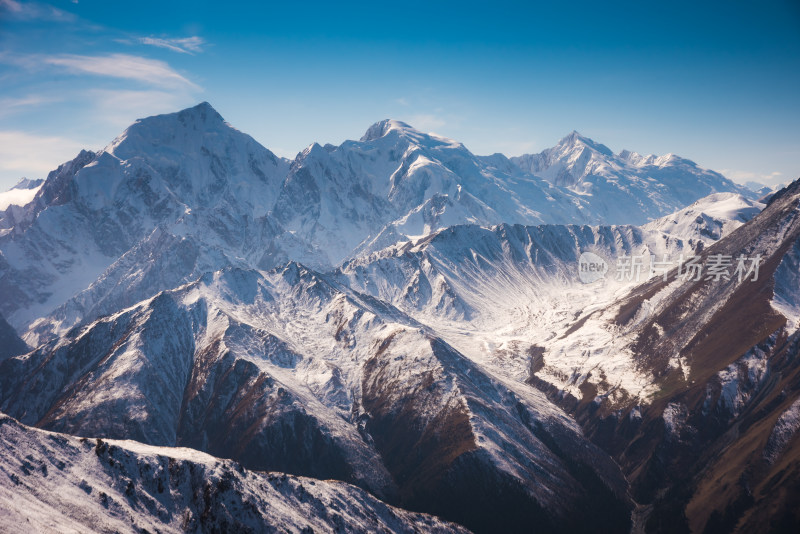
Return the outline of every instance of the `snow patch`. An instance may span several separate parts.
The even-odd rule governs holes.
[[[773,428],[763,453],[764,459],[771,463],[777,461],[784,449],[800,428],[800,399],[796,399],[789,407],[778,419]]]

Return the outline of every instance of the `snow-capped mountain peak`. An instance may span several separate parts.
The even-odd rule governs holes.
[[[279,470],[320,480],[310,495],[344,495],[364,504],[358,515],[383,506],[353,488],[320,481],[346,480],[391,503],[457,521],[478,532],[541,530],[551,532],[627,532],[648,520],[646,505],[674,482],[663,477],[661,446],[683,455],[669,442],[686,422],[687,401],[697,415],[749,367],[771,345],[797,354],[799,234],[798,185],[776,194],[764,211],[724,177],[672,154],[649,156],[612,150],[574,131],[549,150],[519,158],[476,156],[461,144],[389,119],[372,125],[360,141],[308,146],[292,162],[275,156],[203,103],[188,110],[139,120],[98,154],[84,152],[49,175],[33,202],[0,213],[0,411],[38,428],[111,439],[136,439],[158,447],[185,446],[239,462],[239,466],[184,452],[119,442],[55,439],[0,416],[1,470],[11,475],[0,489],[0,506],[45,487],[55,514],[66,507],[50,499],[68,486],[90,508],[149,525],[154,511],[184,530],[191,524],[171,512],[198,513],[216,495],[254,492],[254,521],[279,507],[289,515],[331,513],[332,505],[309,512],[300,481],[281,500],[256,471]],[[734,276],[712,280],[622,278],[623,259],[638,257],[649,267],[690,256],[710,260],[714,256],[766,258],[758,285]],[[764,453],[779,474],[796,412],[786,394],[798,380],[796,360],[777,354],[766,368],[776,376],[770,419],[780,419]],[[689,472],[704,447],[687,440],[689,454],[680,472]],[[639,453],[626,447],[638,435],[659,448]],[[588,285],[582,271],[608,273]],[[674,386],[693,392],[690,399],[673,396]],[[727,433],[728,415],[710,421]],[[408,515],[408,525],[435,521]],[[685,439],[705,438],[688,426]],[[752,317],[768,318],[755,332]],[[169,499],[193,495],[191,503]]]
[[[575,150],[582,150],[588,148],[594,151],[607,156],[613,156],[612,151],[606,146],[580,134],[577,130],[573,130],[572,132],[560,140],[554,148],[550,149],[552,153],[558,153],[571,152]]]
[[[359,139],[363,142],[370,142],[385,136],[393,131],[401,133],[408,133],[420,135],[421,133],[408,124],[401,121],[390,119],[385,119],[375,123],[369,127],[364,135]]]
[[[232,127],[208,103],[204,102],[196,106],[174,113],[154,116],[138,120],[97,155],[97,159],[76,175],[76,182],[86,200],[96,208],[102,208],[109,202],[120,202],[120,195],[146,197],[157,203],[162,201],[183,204],[190,208],[205,207],[217,203],[229,195],[257,207],[257,211],[265,212],[271,203],[288,167],[288,162],[277,157],[249,136]],[[259,184],[265,186],[261,192]]]
[[[30,179],[23,177],[10,189],[13,190],[29,190],[38,188],[42,184],[44,180],[40,179]]]
[[[554,147],[545,150],[538,154],[529,154],[511,159],[523,170],[544,178],[556,185],[568,187],[577,185],[586,174],[590,173],[596,168],[608,164],[608,159],[613,158],[613,154],[609,148],[588,138],[583,136],[576,130],[561,139]]]
[[[87,152],[50,177],[42,187],[40,206],[29,213],[0,218],[0,230],[15,237],[13,246],[0,242],[5,259],[0,286],[23,294],[0,303],[0,311],[14,327],[25,333],[35,318],[57,312],[61,328],[113,310],[116,305],[138,299],[230,264],[264,270],[293,259],[318,269],[331,268],[358,254],[377,250],[458,224],[627,223],[642,223],[693,202],[699,196],[697,190],[680,187],[680,195],[664,193],[670,183],[615,158],[606,147],[573,131],[557,146],[534,157],[540,167],[528,168],[501,155],[480,158],[456,141],[418,131],[404,122],[386,119],[371,126],[360,141],[346,141],[339,146],[312,144],[292,162],[278,157],[250,137],[232,127],[206,102],[184,111],[140,119],[97,155]],[[708,191],[735,190],[734,185],[722,182]],[[686,171],[686,182],[704,171],[693,168]],[[561,172],[574,187],[559,185],[557,174]],[[133,280],[132,284],[119,286],[120,280]],[[39,280],[27,285],[20,278]]]
[[[641,224],[666,215],[703,197],[717,192],[734,192],[749,198],[756,198],[753,193],[716,172],[698,167],[693,161],[668,153],[662,156],[644,155],[626,149],[616,155],[607,147],[573,131],[553,147],[536,154],[528,154],[510,159],[523,170],[539,176],[555,185],[569,189],[588,199],[603,215],[605,222]],[[640,215],[630,218],[634,209]]]
[[[234,135],[249,137],[230,126],[210,104],[204,102],[193,107],[174,113],[153,116],[137,120],[103,150],[122,160],[155,152],[197,150],[213,138]]]
[[[386,119],[371,125],[360,140],[363,143],[373,143],[383,139],[387,142],[395,144],[406,143],[415,146],[426,148],[445,147],[466,150],[460,142],[432,133],[423,132],[404,122],[392,119]]]

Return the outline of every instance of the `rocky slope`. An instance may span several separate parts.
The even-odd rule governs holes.
[[[586,528],[589,515],[601,512],[614,529],[628,523],[630,506],[625,483],[614,463],[585,439],[573,421],[535,390],[482,369],[407,315],[388,304],[355,292],[297,263],[268,273],[233,269],[217,272],[79,328],[25,355],[0,362],[0,409],[25,423],[60,432],[136,440],[159,446],[190,446],[224,458],[233,458],[248,467],[352,482],[393,503],[431,512],[480,530],[488,528],[486,521],[516,529],[531,521],[549,525],[554,532]]]
[[[54,533],[73,532],[291,532],[296,533],[316,531],[332,532],[435,533],[468,532],[461,527],[421,514],[412,513],[386,505],[362,490],[344,483],[247,470],[235,462],[218,459],[190,449],[146,446],[136,442],[80,438],[29,428],[0,413],[0,511],[0,530],[7,533],[28,532]]]
[[[565,343],[580,338],[588,351],[605,345],[601,331],[613,334],[636,368],[649,377],[654,388],[638,398],[613,391],[602,375],[588,374],[574,397],[564,398],[548,378],[535,373],[531,380],[577,417],[590,437],[616,457],[631,483],[634,499],[646,506],[641,517],[641,527],[648,532],[716,532],[792,532],[800,521],[797,510],[800,481],[797,458],[800,452],[795,410],[800,398],[800,370],[796,304],[800,232],[800,180],[778,194],[760,215],[700,253],[704,264],[718,257],[761,257],[758,278],[751,275],[740,278],[735,272],[737,259],[730,268],[730,279],[705,276],[698,280],[670,277],[669,281],[658,278],[638,288],[605,310],[584,316],[564,333]],[[544,360],[558,356],[545,351]]]
[[[348,262],[337,275],[352,286],[392,303],[435,330],[465,354],[487,368],[528,381],[577,418],[590,438],[615,457],[625,472],[640,508],[635,516],[635,529],[650,532],[792,531],[799,519],[794,513],[798,488],[796,465],[798,377],[798,271],[800,182],[793,184],[760,213],[759,206],[740,197],[715,195],[643,227],[498,227],[492,230],[461,226],[439,232],[431,237]],[[587,250],[608,258],[621,255],[676,259],[696,255],[705,266],[716,256],[730,257],[729,278],[685,280],[672,268],[665,283],[662,271],[644,284],[615,279],[613,265],[606,278],[586,286],[577,279],[578,256]],[[757,280],[735,273],[739,256],[762,258]]]

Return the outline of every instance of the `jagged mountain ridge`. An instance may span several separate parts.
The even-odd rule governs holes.
[[[189,446],[240,462],[248,468],[278,470],[319,478],[334,478],[357,484],[392,503],[437,514],[484,531],[494,523],[514,530],[534,520],[554,531],[586,530],[590,515],[602,514],[612,530],[630,521],[624,481],[613,464],[583,438],[574,423],[537,391],[483,370],[412,319],[390,305],[355,292],[293,262],[271,273],[229,269],[91,323],[30,353],[0,362],[0,408],[29,425],[72,434],[134,439],[161,446]]]
[[[613,221],[591,202],[618,202],[579,194],[525,172],[502,155],[479,158],[455,141],[417,131],[402,122],[386,120],[371,126],[360,141],[346,141],[340,147],[312,145],[291,162],[277,157],[246,135],[229,126],[209,104],[205,103],[178,113],[141,119],[99,153],[84,152],[52,173],[30,204],[0,219],[0,292],[11,297],[0,302],[0,312],[33,345],[63,333],[81,320],[90,320],[227,265],[267,269],[294,259],[317,269],[327,269],[352,256],[372,251],[455,224],[630,222]],[[630,198],[624,219],[644,218]],[[150,267],[150,258],[171,257],[170,266]],[[41,327],[35,320],[53,312],[59,319]]]
[[[611,305],[634,286],[634,281],[617,280],[615,259],[622,255],[644,258],[641,281],[647,279],[651,254],[659,261],[697,254],[759,213],[761,205],[731,193],[708,197],[683,210],[642,227],[627,226],[541,225],[530,227],[519,225],[501,225],[491,228],[461,225],[438,231],[430,236],[348,261],[336,272],[342,283],[392,304],[433,329],[470,358],[524,380],[528,377],[531,355],[560,335],[583,313]],[[640,393],[635,365],[610,356],[614,349],[599,352],[588,358],[582,349],[571,346],[564,354],[548,359],[554,374],[566,377],[558,382],[560,388],[575,394],[589,369],[604,372],[611,383],[621,380],[628,381],[628,394]],[[576,266],[582,252],[591,252],[605,258],[610,270],[603,279],[589,285],[581,283]]]
[[[733,192],[755,200],[759,195],[745,187],[734,183],[717,172],[700,168],[693,161],[670,154],[662,156],[644,155],[625,150],[616,155],[607,147],[573,131],[553,147],[536,154],[528,154],[510,159],[523,170],[542,177],[555,184],[589,197],[588,202],[594,207],[594,212],[607,222],[619,224],[625,223],[639,225],[666,215],[699,199],[715,193]]]
[[[436,229],[463,222],[487,225],[503,222],[570,222],[590,215],[588,207],[575,195],[561,190],[534,176],[526,175],[504,158],[481,158],[474,155],[458,142],[431,134],[424,134],[399,121],[385,120],[370,127],[360,141],[347,141],[338,147],[313,145],[300,154],[287,178],[275,214],[286,228],[308,233],[310,242],[326,243],[329,259],[327,266],[336,265],[357,251],[381,248],[412,236],[425,235]]]
[[[402,311],[348,289],[361,287],[355,280],[334,281],[294,263],[268,276],[233,268],[99,320],[25,356],[2,364],[2,409],[31,424],[70,433],[132,438],[160,445],[184,445],[238,460],[251,468],[278,469],[322,478],[335,477],[362,485],[378,495],[416,509],[439,513],[485,531],[486,505],[496,509],[526,499],[515,484],[540,480],[529,461],[557,479],[559,499],[549,504],[545,493],[526,505],[532,519],[555,526],[564,519],[564,508],[588,488],[612,514],[613,525],[625,516],[623,501],[602,501],[595,481],[578,478],[570,462],[583,455],[573,448],[581,439],[567,421],[541,426],[553,408],[544,397],[529,397],[514,359],[527,370],[534,355],[524,347],[506,346],[500,364],[473,359],[493,370],[488,374],[440,341],[423,341],[427,335],[437,337],[442,325],[433,322],[428,329]],[[625,250],[660,245],[666,235],[653,229],[645,239],[637,228],[546,227],[500,227],[493,230],[464,226],[441,231],[416,245],[438,249],[439,258],[468,271],[489,266],[516,266],[521,275],[505,289],[518,292],[536,281],[523,267],[542,268],[535,291],[559,276],[566,278],[577,252],[565,256],[563,247],[579,236],[601,243],[629,242]],[[489,451],[522,446],[511,470]],[[507,246],[494,240],[521,243],[535,235],[541,252],[523,252],[531,245],[511,247],[515,252],[503,260]],[[420,402],[419,386],[433,382],[444,385],[455,378],[456,390],[449,386]],[[670,235],[676,246],[693,248],[711,233],[696,227],[686,242]],[[421,465],[403,456],[422,445],[435,460]],[[599,480],[622,493],[623,481],[614,482],[614,467],[601,468]],[[475,277],[459,289],[465,299],[478,289]],[[503,514],[511,527],[526,518],[508,511]],[[502,502],[489,501],[483,490],[503,495]],[[456,300],[437,303],[437,313],[444,313]],[[561,260],[559,269],[548,269],[547,256]],[[364,460],[375,455],[376,446],[386,465]],[[256,420],[263,430],[253,435],[245,432]],[[436,495],[451,495],[459,487],[459,499],[444,501]],[[401,253],[416,258],[419,254],[405,245]],[[596,455],[589,463],[596,469],[604,462]],[[477,376],[491,377],[475,390]],[[404,305],[385,293],[374,296]],[[457,435],[457,456],[449,452]],[[437,405],[436,416],[421,416]],[[484,270],[484,280],[498,277]],[[477,517],[463,516],[465,508]],[[402,363],[413,354],[412,365]],[[396,279],[383,273],[382,281]],[[340,417],[351,422],[343,428]],[[414,315],[415,307],[402,306]]]
[[[499,226],[493,229],[458,226],[437,232],[430,237],[347,262],[337,274],[351,286],[393,303],[436,331],[475,362],[533,384],[576,418],[593,441],[613,455],[624,469],[640,508],[635,516],[635,527],[648,532],[701,531],[792,532],[800,520],[796,513],[800,474],[795,470],[799,444],[800,362],[798,288],[800,284],[800,184],[799,180],[773,198],[765,210],[738,195],[715,195],[643,227],[638,227]],[[589,251],[611,258],[619,254],[673,258],[698,254],[704,263],[717,253],[733,258],[761,256],[763,263],[756,281],[712,280],[663,282],[660,274],[645,284],[613,283],[613,275],[588,287],[578,282],[576,266],[579,253]]]

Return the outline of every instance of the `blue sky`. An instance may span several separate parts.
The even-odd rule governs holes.
[[[335,2],[271,3],[138,1],[130,3],[81,0],[48,3],[0,0],[0,190],[6,190],[22,176],[39,177],[83,148],[101,149],[137,118],[181,109],[208,100],[229,122],[280,155],[290,157],[312,142],[333,143],[360,137],[370,124],[386,117],[403,120],[420,129],[458,139],[475,153],[516,155],[543,150],[574,129],[618,151],[624,148],[644,153],[677,153],[739,181],[785,182],[800,177],[800,3],[795,0],[768,0],[764,2],[550,2]]]

